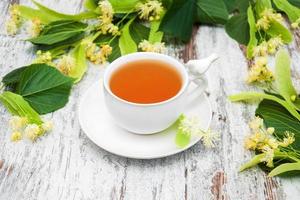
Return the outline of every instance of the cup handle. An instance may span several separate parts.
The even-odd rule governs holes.
[[[208,69],[209,69],[213,62],[214,62],[220,57],[216,54],[212,54],[208,57],[203,59],[197,60],[192,60],[188,61],[185,65],[187,68],[189,75],[189,82],[188,87],[189,87],[191,83],[195,83],[198,86],[189,93],[194,93],[196,90],[198,94],[201,93],[201,94],[206,90],[208,86],[208,82],[207,79],[204,74],[205,74]]]

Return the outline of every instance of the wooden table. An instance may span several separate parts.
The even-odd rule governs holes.
[[[191,58],[203,58],[216,51],[221,57],[215,66],[208,71],[209,85],[207,92],[213,108],[213,114],[212,129],[221,133],[221,140],[217,148],[210,150],[206,149],[199,143],[190,149],[180,154],[161,159],[147,160],[136,160],[124,158],[113,155],[98,147],[89,140],[81,130],[78,122],[77,109],[79,99],[87,88],[102,76],[103,66],[91,66],[81,83],[75,86],[69,101],[66,107],[52,114],[46,116],[54,121],[55,125],[53,132],[34,144],[24,141],[16,144],[9,141],[10,133],[7,127],[9,115],[1,105],[0,110],[0,200],[56,200],[81,199],[88,200],[101,199],[154,200],[211,199],[251,200],[260,199],[273,200],[278,199],[295,200],[300,199],[300,178],[289,179],[277,178],[269,178],[260,169],[255,168],[242,173],[238,172],[240,165],[251,158],[252,154],[243,148],[243,140],[249,131],[247,123],[254,115],[255,105],[233,104],[226,99],[228,95],[244,91],[256,89],[245,84],[245,79],[247,75],[247,62],[241,49],[238,44],[227,36],[223,27],[215,27],[202,26],[194,29],[193,40],[187,45],[169,45],[168,54],[185,61]],[[14,2],[31,5],[30,0],[0,0],[0,24],[1,28],[0,43],[0,77],[18,66],[30,64],[33,58],[33,49],[30,43],[22,41],[24,37],[20,36],[12,37],[6,36],[4,28],[7,16],[9,3]],[[81,0],[43,0],[42,3],[58,10],[70,13],[78,12],[83,9]],[[293,77],[298,87],[300,86],[299,49],[299,43],[293,42],[288,48],[293,60]]]

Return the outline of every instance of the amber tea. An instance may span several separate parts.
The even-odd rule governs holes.
[[[151,60],[140,60],[130,62],[122,66],[112,74],[110,81],[110,88],[113,93],[120,98],[130,102],[143,104],[156,103],[164,101],[169,99],[177,94],[180,90],[182,86],[182,78],[179,72],[173,67],[169,64],[161,61]]]

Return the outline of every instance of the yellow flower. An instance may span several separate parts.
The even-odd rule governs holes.
[[[253,140],[252,140],[250,136],[249,136],[245,139],[244,143],[244,147],[249,150],[255,150],[257,147],[257,142]]]
[[[275,130],[274,127],[270,127],[268,128],[267,129],[267,133],[271,135],[273,134]]]
[[[263,41],[260,45],[256,46],[253,51],[255,52],[253,52],[255,56],[264,56],[264,57],[268,55],[268,43],[265,41]]]
[[[178,129],[186,133],[191,134],[198,134],[199,132],[199,128],[201,131],[200,126],[200,122],[198,118],[194,116],[192,117],[188,117],[184,116],[180,121],[179,126],[178,124]]]
[[[248,74],[247,82],[249,83],[258,82],[272,82],[274,79],[273,73],[266,67],[268,66],[263,65],[261,66],[256,64],[252,65],[250,70]]]
[[[163,11],[162,3],[156,0],[150,0],[144,3],[138,3],[136,7],[136,11],[137,10],[139,14],[139,18],[141,19],[153,21],[154,20],[159,20]]]
[[[253,120],[249,122],[249,127],[253,130],[255,131],[260,129],[261,127],[262,129],[263,123],[263,119],[258,116],[256,116]]]
[[[38,50],[36,54],[37,56],[35,60],[34,59],[33,63],[44,63],[52,66],[55,64],[52,61],[52,56],[50,52],[49,51],[43,52],[40,50]]]
[[[106,62],[107,58],[111,55],[112,51],[112,47],[106,44],[107,45],[102,45],[97,51],[97,47],[96,44],[92,43],[91,43],[87,46],[86,51],[86,55],[89,60],[95,64],[102,64]]]
[[[287,132],[286,131],[285,136],[282,142],[279,143],[280,146],[285,147],[286,147],[293,143],[295,140],[294,134],[289,132]]]
[[[145,52],[149,52],[164,53],[166,49],[164,43],[157,42],[153,44],[146,40],[144,40],[140,42],[138,46],[141,50]]]
[[[291,26],[294,30],[295,29],[299,27],[300,19],[299,17],[296,21],[291,24]]]
[[[266,162],[266,165],[269,167],[273,167],[273,165],[274,151],[275,150],[269,147],[265,147],[263,150],[265,156],[259,161],[264,162]]]
[[[75,60],[72,56],[68,55],[63,55],[61,59],[58,61],[57,65],[57,69],[59,69],[63,74],[68,75],[73,68],[74,68],[76,64]]]
[[[49,121],[45,121],[47,122],[44,122],[41,126],[42,129],[47,132],[52,130],[53,128],[53,122]]]
[[[40,126],[39,126],[36,124],[31,124],[27,125],[24,131],[25,136],[29,139],[33,141],[35,141],[39,136],[43,135],[44,132],[43,131]]]
[[[28,122],[28,119],[25,117],[16,116],[12,116],[10,120],[9,121],[9,125],[12,130],[19,130],[23,128]]]
[[[19,26],[20,28],[21,22],[20,13],[19,8],[17,4],[12,4],[14,5],[10,5],[9,11],[10,15],[10,19],[6,22],[6,29],[8,34],[11,35],[15,35],[17,33]]]
[[[268,53],[272,55],[272,54],[276,53],[277,49],[284,44],[283,43],[283,42],[280,36],[276,36],[278,37],[274,37],[269,40],[268,39],[267,45],[268,43]]]
[[[268,138],[266,141],[267,145],[271,148],[273,149],[277,149],[279,145],[279,142],[274,138]]]
[[[211,148],[215,147],[215,142],[219,140],[220,138],[219,134],[215,132],[214,132],[209,129],[209,130],[205,132],[201,132],[200,134],[202,138],[203,139],[201,139],[203,143],[206,148]]]
[[[113,35],[117,35],[121,33],[120,32],[118,26],[117,26],[112,23],[113,19],[113,12],[114,14],[113,8],[109,1],[105,0],[99,2],[99,6],[101,13],[100,18],[99,16],[100,22],[98,29],[102,34],[106,34],[109,33]]]
[[[21,140],[22,138],[22,133],[18,131],[16,131],[12,133],[11,137],[11,141],[15,142]]]
[[[267,17],[263,17],[259,19],[258,20],[256,24],[256,27],[259,29],[268,30],[270,26],[270,22]]]
[[[35,18],[31,20],[31,23],[29,27],[28,28],[28,33],[33,37],[35,37],[39,35],[42,29],[42,24],[40,19],[39,18]]]

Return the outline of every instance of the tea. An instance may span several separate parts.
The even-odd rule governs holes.
[[[164,101],[174,96],[178,93],[182,86],[182,79],[180,74],[175,68],[164,62],[152,60],[140,60],[131,62],[130,62],[122,66],[112,74],[110,81],[110,89],[114,94],[122,99],[126,100],[130,102],[146,104],[159,102]]]

